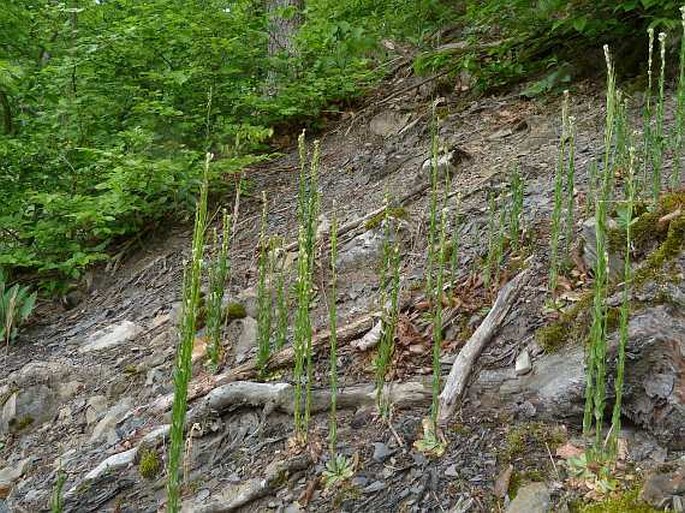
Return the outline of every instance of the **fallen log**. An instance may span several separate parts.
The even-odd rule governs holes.
[[[456,358],[440,395],[439,410],[439,422],[444,423],[453,415],[457,403],[467,384],[473,365],[485,346],[496,332],[517,298],[520,290],[527,281],[529,273],[526,269],[515,277],[501,289],[489,313],[475,332],[460,351]]]
[[[284,478],[295,472],[307,469],[313,463],[310,454],[301,454],[286,460],[273,462],[268,465],[262,478],[254,478],[238,485],[230,486],[206,504],[198,504],[193,501],[187,501],[182,508],[182,513],[227,513],[238,509],[258,499],[268,495],[284,484]]]
[[[249,361],[220,374],[204,376],[199,380],[190,384],[188,391],[188,402],[201,397],[217,387],[231,382],[250,379],[257,375],[258,369],[256,357]],[[376,322],[378,313],[371,313],[358,318],[336,330],[338,343],[342,345],[362,335],[372,328]],[[294,358],[294,351],[293,347],[287,347],[272,355],[267,364],[267,369],[276,369],[292,362]],[[161,397],[149,404],[138,408],[137,411],[149,411],[153,413],[163,413],[169,409],[173,402],[173,393]],[[314,351],[320,346],[328,344],[331,333],[327,330],[314,335],[312,342],[312,347]]]
[[[215,388],[200,401],[188,415],[187,424],[191,424],[211,415],[220,415],[237,408],[246,406],[253,407],[262,406],[270,411],[277,410],[290,414],[294,413],[295,405],[294,385],[286,383],[269,383],[238,381]],[[408,382],[388,383],[384,386],[383,394],[388,403],[399,409],[430,402],[432,395],[431,383],[422,381],[412,381]],[[375,384],[370,383],[341,388],[337,394],[337,409],[353,409],[376,405],[377,396]],[[313,389],[312,393],[311,412],[315,413],[329,410],[331,403],[331,393],[329,389]]]

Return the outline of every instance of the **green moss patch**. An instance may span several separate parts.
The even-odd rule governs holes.
[[[385,210],[370,218],[364,225],[367,230],[371,230],[376,228],[380,226],[384,219],[389,218],[393,218],[405,220],[409,217],[407,211],[404,207],[393,207]]]
[[[154,479],[159,473],[161,469],[161,464],[160,459],[156,451],[150,448],[143,448],[142,450],[138,467],[139,474],[146,479]]]
[[[625,492],[618,496],[607,499],[601,502],[585,505],[575,505],[570,510],[577,513],[656,513],[661,511],[650,506],[639,499],[639,490],[636,488]]]
[[[227,321],[246,318],[247,314],[245,306],[240,303],[235,302],[227,304],[224,310],[224,314]]]

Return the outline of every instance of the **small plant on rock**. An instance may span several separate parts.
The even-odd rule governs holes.
[[[310,307],[313,294],[313,282],[316,230],[316,222],[319,206],[318,187],[317,183],[320,151],[318,141],[315,142],[309,169],[307,173],[307,153],[303,131],[298,140],[300,163],[300,177],[298,200],[298,218],[299,222],[297,278],[296,285],[297,306],[295,318],[294,347],[295,358],[294,367],[295,392],[294,405],[295,437],[300,442],[306,441],[311,409],[311,389],[313,378],[312,343],[312,329],[310,313]]]
[[[275,333],[275,349],[279,350],[283,348],[286,342],[288,326],[288,299],[286,285],[286,272],[285,255],[283,255],[282,245],[280,241],[274,245],[273,254],[272,269],[275,274],[275,290],[276,300]]]
[[[57,472],[56,482],[53,491],[50,502],[50,509],[51,513],[62,513],[64,509],[63,488],[66,481],[66,475],[60,468]]]
[[[265,370],[267,362],[271,354],[272,302],[270,283],[272,275],[271,268],[270,245],[266,232],[267,228],[267,223],[268,203],[266,194],[263,190],[262,195],[263,203],[259,241],[258,268],[257,301],[257,323],[258,327],[257,338],[258,340],[257,365],[262,375]]]
[[[337,307],[336,303],[337,287],[337,271],[336,267],[337,249],[337,218],[333,217],[331,225],[330,236],[330,267],[331,275],[329,293],[329,311],[330,351],[329,355],[330,365],[330,380],[331,402],[329,429],[329,444],[331,457],[335,455],[337,451],[337,400],[338,382],[337,359]]]
[[[666,62],[665,58],[666,48],[666,34],[662,32],[658,34],[660,62],[661,63],[658,85],[658,94],[656,110],[656,123],[654,136],[652,141],[653,145],[652,152],[652,200],[655,207],[661,190],[662,180],[663,157],[665,144],[664,133],[664,113],[665,91],[665,72]]]
[[[204,244],[204,236],[207,219],[207,204],[209,169],[212,155],[207,152],[204,165],[204,174],[199,199],[196,206],[191,261],[184,272],[183,283],[183,299],[175,366],[173,378],[174,382],[174,390],[167,473],[167,501],[169,513],[178,513],[181,505],[181,486],[182,482],[181,469],[187,401],[187,392],[192,370],[191,365],[192,350],[195,337],[198,312],[200,308],[200,285]]]
[[[518,250],[521,240],[522,229],[523,203],[525,188],[524,181],[518,164],[514,169],[510,186],[511,198],[508,216],[509,237],[511,244],[513,250]]]
[[[146,479],[154,479],[159,473],[161,469],[161,464],[159,456],[155,450],[151,448],[143,448],[141,452],[138,468],[139,474]]]
[[[671,187],[674,191],[680,186],[681,180],[681,161],[685,147],[685,6],[681,7],[681,14],[682,34],[681,38],[678,82],[677,89],[677,100],[675,126],[675,136],[673,139],[673,161],[671,179]]]
[[[386,199],[385,237],[384,238],[380,271],[380,299],[382,315],[382,331],[375,363],[377,406],[379,411],[385,419],[390,415],[390,406],[385,400],[383,393],[385,380],[390,367],[394,350],[394,338],[399,316],[399,301],[401,257],[398,227],[392,228],[387,206],[390,202]]]

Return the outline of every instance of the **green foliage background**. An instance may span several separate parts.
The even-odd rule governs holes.
[[[303,25],[297,37],[298,56],[267,56],[268,20],[263,3],[246,0],[209,0],[190,2],[179,0],[73,0],[69,2],[6,0],[0,13],[0,86],[4,132],[0,138],[0,266],[29,270],[59,277],[75,277],[85,265],[106,257],[105,249],[114,241],[190,206],[198,188],[201,156],[208,148],[222,156],[212,168],[216,180],[254,161],[261,145],[271,134],[270,126],[313,118],[326,105],[358,94],[380,74],[372,71],[386,57],[377,43],[382,36],[408,34],[419,38],[424,28],[412,14],[416,7],[431,12],[433,1],[308,1],[302,13]],[[263,85],[268,70],[277,76],[277,94],[265,95]]]
[[[210,150],[219,155],[212,168],[214,183],[259,158],[275,126],[297,133],[299,126],[314,121],[323,109],[340,108],[381,79],[391,56],[381,42],[384,38],[416,44],[421,50],[415,69],[426,71],[448,67],[470,70],[478,80],[478,91],[543,73],[537,92],[541,92],[566,79],[581,50],[619,41],[624,48],[643,40],[646,26],[671,27],[679,22],[678,3],[668,0],[587,1],[525,0],[454,1],[418,0],[305,0],[300,15],[303,24],[295,37],[296,54],[267,55],[270,25],[266,3],[249,0],[34,0],[4,0],[0,18],[0,266],[58,279],[77,277],[86,265],[105,258],[108,247],[113,243],[169,217],[187,213],[198,190],[203,152]],[[484,53],[476,50],[457,56],[433,52],[448,25],[457,26],[460,38],[475,43],[499,40]],[[268,75],[276,78],[275,95],[264,92]]]

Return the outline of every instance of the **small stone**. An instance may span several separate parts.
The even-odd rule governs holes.
[[[373,482],[369,485],[363,489],[363,492],[368,494],[369,493],[374,493],[384,489],[386,486],[384,482],[379,480]]]
[[[381,473],[380,477],[384,479],[388,479],[392,477],[395,473],[395,469],[391,466],[384,466]]]
[[[532,365],[531,361],[530,354],[527,349],[524,349],[519,355],[516,359],[515,366],[515,370],[516,374],[520,376],[529,373],[532,369]]]
[[[428,460],[424,454],[419,452],[412,452],[411,454],[415,465],[419,466],[423,466],[427,465],[428,461]]]
[[[137,447],[132,448],[134,449],[115,454],[106,459],[84,477],[86,481],[91,481],[96,479],[103,475],[106,472],[112,470],[117,470],[126,467],[134,462],[136,456],[138,451]]]
[[[106,409],[107,405],[107,400],[105,396],[101,395],[97,395],[92,397],[88,399],[85,415],[87,424],[90,425],[96,422],[101,415]]]
[[[196,363],[204,361],[207,354],[207,342],[205,336],[197,336],[194,341],[193,346],[191,357],[191,361],[194,366]]]
[[[201,502],[206,500],[210,495],[210,490],[206,488],[202,488],[197,494],[197,495],[196,499]]]
[[[58,386],[58,394],[62,400],[66,400],[70,399],[78,394],[83,387],[82,383],[78,381],[69,381]]]
[[[369,481],[367,477],[361,476],[357,476],[352,479],[351,484],[356,487],[362,488],[367,486]]]
[[[444,472],[447,477],[451,477],[455,478],[459,476],[459,474],[456,467],[456,464],[452,464]]]
[[[113,324],[103,329],[99,330],[88,337],[84,345],[79,348],[79,352],[83,353],[102,350],[112,348],[134,339],[140,333],[140,329],[135,323],[125,320],[118,323]]]
[[[115,430],[117,424],[124,419],[132,407],[133,403],[132,398],[125,398],[111,408],[109,412],[98,422],[94,429],[90,439],[90,443],[97,442],[104,438],[111,444],[116,442],[119,438]]]
[[[237,341],[235,350],[236,354],[236,363],[241,363],[247,359],[250,353],[257,346],[257,331],[258,327],[257,322],[253,317],[247,317],[241,320],[242,325],[242,329]]]
[[[551,500],[550,491],[544,483],[530,483],[520,488],[516,496],[506,509],[506,513],[547,513],[551,511]]]
[[[285,513],[300,513],[303,511],[300,506],[297,502],[294,502],[285,507],[284,512]]]
[[[676,506],[685,505],[685,465],[681,465],[677,470],[668,472],[661,470],[657,470],[650,474],[645,481],[641,494],[642,500],[655,507],[661,509],[668,507],[675,509]]]
[[[403,114],[397,111],[391,110],[378,112],[369,122],[369,129],[372,134],[380,137],[387,138],[399,132],[404,127],[410,116],[410,114]]]
[[[155,384],[163,381],[164,375],[159,368],[152,368],[147,372],[145,385],[149,387]]]
[[[248,317],[256,318],[258,310],[257,305],[258,294],[255,287],[251,287],[244,290],[237,295],[234,302],[239,303],[244,306],[245,312]],[[226,306],[228,303],[221,305]]]
[[[391,453],[387,445],[381,442],[373,442],[374,448],[373,459],[378,462],[382,463],[389,457]]]

